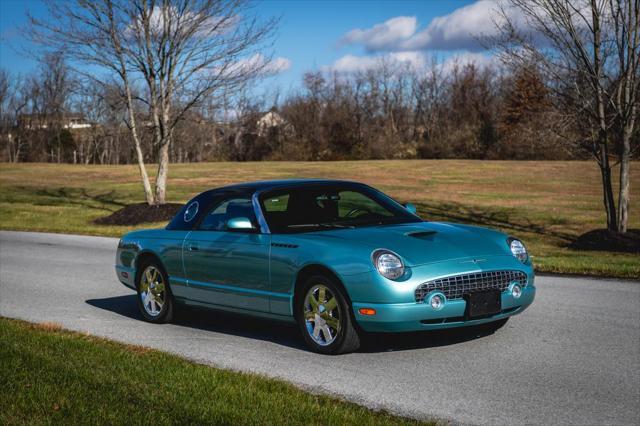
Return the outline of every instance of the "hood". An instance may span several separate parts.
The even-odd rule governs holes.
[[[400,255],[408,266],[414,266],[461,258],[498,256],[511,255],[506,242],[507,236],[499,232],[484,228],[456,224],[432,222],[424,222],[398,225],[391,225],[319,232],[314,234],[324,238],[345,240],[362,244],[373,250],[380,248],[388,249]]]

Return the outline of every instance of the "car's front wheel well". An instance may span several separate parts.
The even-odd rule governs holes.
[[[174,302],[167,272],[159,256],[152,252],[140,252],[135,259],[135,285],[138,295],[137,300],[139,308],[145,320],[154,323],[163,323],[170,322],[174,315]],[[152,268],[150,274],[143,288],[142,275],[147,268]],[[160,303],[158,312],[158,301]]]
[[[335,272],[325,266],[318,264],[311,264],[304,267],[298,272],[295,283],[294,292],[294,305],[297,298],[303,296],[297,291],[307,279],[315,275],[321,275],[331,279],[338,285],[340,286],[349,303],[351,303],[349,295],[340,278],[336,274]]]
[[[360,345],[359,328],[355,320],[350,298],[343,283],[334,271],[323,265],[314,264],[303,267],[297,275],[292,308],[296,320],[306,341],[314,351],[325,354],[335,354],[351,352],[357,350]],[[311,296],[316,304],[314,309],[312,303],[305,307],[307,301],[305,293],[313,289],[318,288],[318,296]],[[324,325],[318,326],[319,317],[326,319]],[[314,312],[315,319],[309,319],[306,314]],[[322,334],[324,341],[324,345],[319,341]],[[328,307],[330,299],[333,303],[333,307]],[[320,294],[324,294],[323,299],[320,299]],[[331,325],[330,320],[337,324]],[[327,342],[327,335],[331,340]],[[324,327],[320,332],[320,327]]]
[[[135,278],[136,287],[140,277],[140,273],[142,272],[141,267],[147,262],[153,261],[166,272],[164,266],[158,256],[151,252],[143,252],[138,255],[135,261],[135,269],[136,273]]]

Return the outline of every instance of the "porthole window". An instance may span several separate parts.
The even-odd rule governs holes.
[[[198,212],[199,204],[197,201],[193,201],[187,208],[184,213],[184,220],[185,222],[189,222],[195,218]]]

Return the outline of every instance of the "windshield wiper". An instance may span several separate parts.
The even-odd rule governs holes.
[[[299,224],[287,225],[288,228],[301,228],[308,227],[331,228],[336,228],[341,229],[345,228],[352,229],[355,227],[351,225],[336,224],[334,223],[310,223],[308,224]]]
[[[392,225],[408,223],[412,223],[414,221],[408,221],[404,218],[392,217],[387,218],[383,218],[366,222],[362,222],[355,225],[364,227],[371,226],[377,226]]]

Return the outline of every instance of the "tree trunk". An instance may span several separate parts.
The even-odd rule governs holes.
[[[606,145],[601,145],[600,152],[600,159],[599,163],[601,172],[603,189],[603,200],[607,218],[607,229],[610,231],[617,231],[617,219],[612,186],[611,175],[611,169],[608,157],[608,151]]]
[[[170,143],[167,141],[161,145],[159,152],[158,161],[159,162],[155,190],[155,204],[159,205],[166,203],[166,185],[168,173],[169,163],[169,151]]]
[[[132,95],[128,82],[125,77],[125,89],[127,101],[127,107],[129,114],[130,128],[132,137],[134,141],[134,145],[138,164],[140,173],[142,179],[147,203],[150,205],[154,205],[154,199],[152,190],[149,179],[144,162],[144,156],[142,152],[139,136],[138,135],[134,109]]]
[[[234,145],[237,157],[236,160],[240,159],[241,161],[245,160],[244,156],[243,135],[243,131],[241,127],[238,127],[234,136]]]
[[[140,145],[137,135],[134,138],[134,142],[137,159],[138,164],[140,173],[142,179],[147,203],[150,205],[154,204],[153,192],[152,191],[149,179],[144,162],[143,154]]]
[[[618,209],[617,226],[616,231],[619,233],[624,233],[627,231],[628,213],[630,186],[630,160],[631,154],[630,143],[631,135],[625,127],[622,137],[622,149],[620,157],[620,179],[618,203]]]
[[[618,215],[617,232],[622,233],[627,233],[628,214],[630,191],[631,140],[634,133],[637,107],[638,83],[637,51],[640,46],[639,40],[640,16],[639,10],[640,4],[636,3],[633,7],[630,0],[627,4],[627,12],[628,20],[626,38],[619,46],[626,47],[626,56],[623,49],[619,49],[618,53],[622,67],[626,68],[619,93],[618,109],[627,110],[626,120],[620,124],[622,128],[620,146],[620,175],[618,201]]]
[[[602,74],[603,74],[600,48],[601,44],[600,14],[595,0],[591,0],[592,29],[593,39],[593,69],[591,77],[594,90],[596,95],[595,114],[598,119],[598,160],[601,171],[603,190],[603,200],[607,218],[607,230],[617,232],[617,217],[611,178],[611,168],[609,160],[608,145],[609,138],[603,89],[601,85]]]

